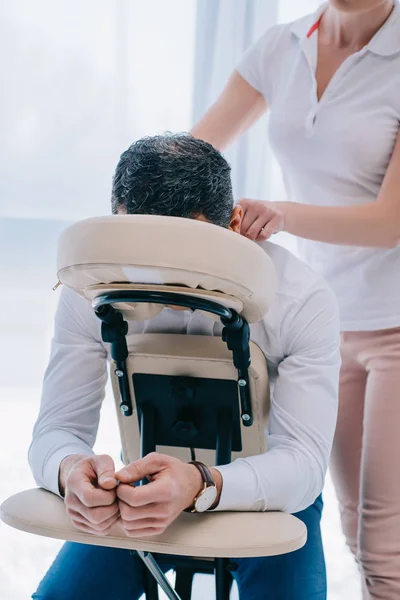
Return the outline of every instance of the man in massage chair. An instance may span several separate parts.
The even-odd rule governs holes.
[[[272,398],[267,453],[211,470],[219,494],[211,509],[249,511],[280,510],[294,513],[308,525],[307,545],[297,552],[277,557],[237,560],[233,574],[239,586],[241,600],[322,600],[326,598],[326,578],[320,530],[321,497],[336,421],[339,366],[339,325],[335,300],[324,282],[305,265],[280,246],[265,241],[261,246],[274,262],[278,278],[276,299],[264,320],[251,326],[251,336],[265,354],[269,365]],[[28,458],[37,484],[64,497],[69,516],[76,527],[95,534],[106,534],[118,519],[129,535],[150,536],[162,532],[184,510],[192,505],[203,484],[199,470],[193,465],[159,454],[152,454],[116,473],[112,457],[92,454],[106,382],[107,351],[101,339],[100,323],[87,301],[69,289],[63,289],[55,319],[55,330],[50,361],[45,375],[40,413],[34,431]],[[202,219],[240,233],[242,207],[234,207],[229,166],[221,154],[208,144],[185,134],[161,136],[139,140],[122,154],[114,176],[112,194],[112,213],[149,214]],[[74,600],[86,598],[132,600],[139,598],[143,590],[141,562],[128,551],[67,542],[32,598]],[[200,313],[166,307],[153,319],[144,323],[130,322],[132,332],[212,332],[215,323]],[[152,480],[147,486],[136,488],[129,484],[152,474]]]

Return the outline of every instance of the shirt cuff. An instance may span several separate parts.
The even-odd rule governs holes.
[[[213,467],[221,473],[222,477],[222,490],[219,505],[213,510],[218,511],[262,511],[267,510],[266,503],[264,495],[260,493],[258,479],[252,467],[244,459],[239,459],[227,465]]]
[[[84,442],[79,440],[74,434],[58,430],[47,433],[32,442],[29,451],[29,462],[37,485],[52,492],[57,495],[60,495],[59,484],[59,468],[63,459],[73,454],[79,454],[90,455],[94,454],[92,448]]]
[[[48,459],[43,469],[43,481],[46,488],[47,489],[57,495],[61,496],[59,488],[59,470],[62,460],[73,454],[87,455],[91,455],[95,453],[88,447],[83,445],[67,445],[69,446],[64,446],[53,453]]]

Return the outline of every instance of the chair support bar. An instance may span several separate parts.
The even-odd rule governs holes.
[[[137,290],[122,290],[120,291],[110,292],[97,296],[92,302],[92,306],[96,312],[100,306],[118,303],[150,303],[184,307],[194,310],[200,310],[211,313],[229,320],[237,313],[217,302],[202,298],[189,296],[184,294],[169,292]]]
[[[169,600],[181,600],[180,596],[177,593],[172,587],[169,582],[165,575],[159,566],[154,558],[151,553],[136,550],[137,555],[139,556],[145,565],[165,594]]]
[[[231,461],[232,447],[232,411],[226,408],[225,409],[221,409],[218,415],[218,426],[216,442],[216,466],[228,465]]]
[[[121,399],[120,408],[125,416],[132,416],[132,403],[126,366],[126,360],[129,354],[126,339],[126,335],[128,332],[128,324],[123,318],[122,314],[116,310],[109,304],[105,304],[100,305],[95,309],[95,313],[102,322],[101,331],[103,341],[111,345],[110,351],[112,359],[115,361],[115,374],[118,378]]]

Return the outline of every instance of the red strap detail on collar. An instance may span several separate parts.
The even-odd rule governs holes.
[[[309,38],[311,37],[314,32],[318,30],[320,25],[321,17],[320,17],[317,22],[312,25],[308,32],[306,37]]]

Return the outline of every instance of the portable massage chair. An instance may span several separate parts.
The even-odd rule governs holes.
[[[74,224],[61,234],[58,251],[58,280],[88,300],[101,323],[102,337],[110,352],[110,372],[118,417],[124,463],[129,463],[155,450],[187,461],[194,457],[210,466],[225,465],[236,459],[267,452],[265,431],[268,427],[269,397],[267,362],[257,345],[250,340],[250,325],[263,319],[274,299],[275,277],[273,265],[264,250],[246,238],[217,226],[194,220],[169,217],[116,215],[90,219]],[[66,513],[63,499],[43,489],[32,489],[18,493],[4,501],[1,507],[1,518],[8,526],[38,535],[81,543],[129,549],[141,557],[144,566],[146,600],[157,600],[159,584],[169,599],[190,600],[193,578],[196,573],[215,573],[216,600],[228,600],[231,588],[230,559],[278,555],[298,550],[306,543],[306,528],[300,520],[283,512],[230,512],[184,513],[161,535],[149,538],[129,538],[118,524],[104,538],[88,534],[74,528]],[[185,335],[162,333],[129,335],[129,321],[151,319],[166,305],[174,305],[199,311],[218,322],[219,335]],[[159,567],[163,562],[176,565],[175,591]]]

